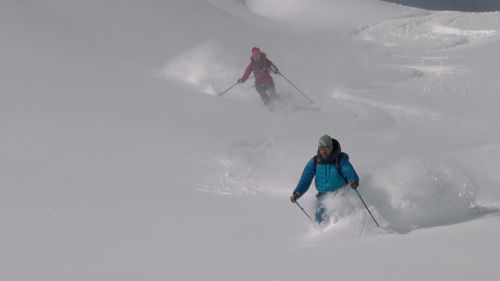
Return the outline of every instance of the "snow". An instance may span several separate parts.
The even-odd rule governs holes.
[[[500,129],[498,124],[500,45],[500,13],[440,12],[411,8],[382,1],[354,0],[319,1],[293,0],[173,0],[169,1],[97,0],[5,0],[0,3],[1,102],[0,107],[0,218],[3,230],[0,234],[0,272],[1,280],[288,280],[496,280],[500,273],[497,241],[500,234],[500,178],[494,168],[500,164]],[[356,194],[345,189],[329,198],[330,224],[323,228],[311,224],[299,208],[288,200],[307,161],[314,155],[319,136],[329,134],[338,139],[361,177],[360,193],[382,228],[377,228]],[[311,104],[282,77],[274,76],[282,101],[273,112],[263,106],[250,80],[217,97],[241,77],[253,46],[261,47],[287,78],[315,102]],[[314,212],[315,193],[313,187],[298,201],[310,215]]]

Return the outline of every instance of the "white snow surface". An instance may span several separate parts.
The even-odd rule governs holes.
[[[0,280],[12,281],[241,280],[497,280],[500,275],[500,177],[495,168],[500,166],[500,125],[499,121],[500,13],[431,12],[374,0],[104,0],[2,0],[0,4],[0,130]],[[289,198],[307,161],[315,154],[318,138],[325,133],[337,138],[361,177],[360,193],[382,228],[377,228],[354,191],[344,190],[330,197],[330,224],[323,228],[313,225]],[[311,104],[281,76],[274,76],[280,101],[273,112],[263,106],[250,80],[217,97],[241,77],[253,46],[259,46],[289,79],[315,102]],[[313,187],[299,201],[307,213],[314,213],[315,192]]]

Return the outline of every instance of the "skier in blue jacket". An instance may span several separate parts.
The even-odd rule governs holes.
[[[315,215],[315,219],[317,223],[324,223],[327,218],[325,202],[326,196],[325,195],[336,191],[347,185],[355,190],[359,185],[359,178],[354,168],[349,161],[349,156],[345,153],[341,152],[341,148],[339,142],[327,135],[323,135],[319,140],[317,155],[312,158],[307,164],[298,183],[290,199],[294,204],[309,188],[314,177],[315,179],[315,185],[318,192],[317,196],[317,205]]]

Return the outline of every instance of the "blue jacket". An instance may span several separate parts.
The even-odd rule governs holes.
[[[315,183],[317,191],[321,193],[335,191],[345,186],[353,180],[359,186],[359,178],[354,168],[349,161],[347,154],[341,153],[335,160],[325,161],[318,160],[321,156],[315,156],[308,162],[304,170],[297,186],[294,191],[302,195],[308,190],[313,179],[315,176]]]

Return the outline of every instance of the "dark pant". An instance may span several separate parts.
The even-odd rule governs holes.
[[[272,80],[265,84],[255,84],[255,87],[265,105],[269,105],[273,100],[277,98],[277,95],[275,89],[275,85],[273,81]]]

